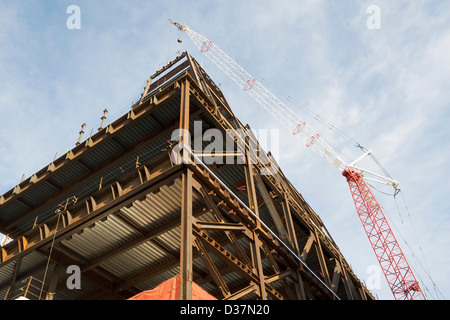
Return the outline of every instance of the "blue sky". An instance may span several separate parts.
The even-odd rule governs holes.
[[[221,88],[239,119],[255,129],[280,129],[279,163],[283,171],[322,219],[339,247],[359,278],[370,282],[372,273],[368,272],[377,262],[357,216],[346,181],[335,168],[299,143],[196,49],[187,36],[170,25],[168,18],[185,23],[214,42],[277,95],[297,101],[288,105],[320,132],[341,153],[353,161],[361,152],[339,135],[309,115],[310,111],[346,133],[365,147],[374,150],[375,156],[392,177],[401,183],[402,194],[395,198],[376,193],[394,227],[398,239],[429,299],[450,298],[450,282],[445,265],[449,265],[450,259],[445,250],[450,246],[449,156],[450,82],[450,2],[438,0],[385,1],[381,0],[341,1],[326,0],[242,1],[88,1],[0,0],[0,175],[0,194],[6,192],[19,182],[23,174],[30,175],[75,145],[82,124],[87,123],[86,133],[97,129],[104,109],[108,108],[108,123],[123,114],[142,92],[146,79],[180,51],[189,50]],[[69,5],[78,5],[81,11],[81,30],[69,30],[65,24],[70,15],[65,12]],[[372,30],[367,27],[367,9],[371,4],[380,7],[381,28]],[[381,299],[393,299],[381,274],[380,285],[371,291]],[[181,35],[183,44],[176,43]]]

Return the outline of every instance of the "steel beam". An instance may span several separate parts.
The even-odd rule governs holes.
[[[181,221],[180,266],[180,300],[192,300],[192,288],[193,266],[193,261],[192,252],[193,244],[192,225],[193,221],[192,210],[192,172],[188,170],[182,174],[182,188],[181,211]]]
[[[190,117],[189,113],[190,107],[190,82],[186,79],[181,82],[181,98],[180,107],[179,130],[180,130],[179,143],[180,147],[184,144],[190,147],[191,143],[190,139],[189,126]],[[183,159],[187,159],[188,155],[181,150],[182,153],[181,156]]]
[[[203,182],[207,187],[217,193],[218,201],[223,201],[224,205],[228,207],[228,211],[234,213],[231,215],[236,217],[237,221],[241,221],[249,226],[258,233],[258,237],[262,240],[278,253],[277,257],[289,267],[296,269],[298,268],[299,262],[294,256],[290,254],[288,250],[281,245],[278,241],[270,232],[259,227],[257,222],[252,213],[238,200],[234,196],[227,188],[222,186],[222,182],[217,180],[208,170],[192,162],[187,166],[194,171],[198,180]],[[334,293],[318,279],[316,275],[306,270],[306,268],[301,268],[304,274],[304,278],[318,288],[320,292],[329,298],[334,298]]]
[[[253,242],[252,244],[255,255],[254,256],[255,264],[257,272],[259,279],[259,283],[258,281],[260,291],[261,299],[263,300],[267,300],[266,284],[265,282],[264,273],[262,265],[261,250],[261,244],[258,235],[255,230],[254,232],[253,230]]]
[[[49,284],[48,285],[47,293],[45,299],[46,300],[53,300],[56,292],[56,287],[58,282],[59,272],[61,268],[61,265],[58,260],[57,262],[53,263],[52,275],[51,275]]]
[[[284,213],[286,223],[287,227],[288,237],[290,242],[295,250],[296,254],[300,256],[300,251],[298,243],[297,238],[294,222],[293,222],[289,203],[287,200],[287,196],[285,193],[285,198],[282,202],[283,213]]]
[[[86,183],[91,179],[93,174],[101,175],[103,173],[122,162],[128,157],[130,153],[134,153],[138,152],[152,143],[176,129],[180,126],[174,121],[170,121],[164,125],[165,130],[162,131],[158,129],[152,132],[130,146],[125,150],[119,153],[109,160],[107,165],[102,164],[93,169],[85,174],[83,174],[61,190],[59,190],[50,195],[48,199],[28,210],[19,217],[10,223],[4,228],[8,230],[12,228],[18,223],[29,217],[39,214],[39,211],[49,205],[54,199],[64,195],[74,195],[70,194],[70,190],[77,187],[80,184]],[[201,112],[197,109],[193,111],[191,116],[194,117]],[[70,161],[78,161],[82,154],[75,156],[77,157]]]
[[[267,300],[266,286],[264,279],[264,272],[262,267],[261,250],[259,238],[258,234],[253,230],[253,242],[251,242],[252,261],[254,269],[259,278],[258,284],[260,296],[262,300]],[[249,208],[254,211],[259,218],[259,209],[257,201],[256,191],[255,186],[255,176],[253,170],[253,166],[250,153],[247,148],[245,153],[246,161],[244,168],[249,202]],[[259,220],[257,220],[257,229],[261,228],[261,224]]]
[[[242,231],[246,230],[245,225],[244,227],[242,223],[236,223],[216,222],[208,222],[197,220],[196,219],[195,223],[200,229],[205,230],[214,230],[233,231],[231,230],[238,231]]]
[[[219,271],[213,262],[202,242],[196,238],[195,243],[195,244],[198,250],[211,277],[217,286],[221,291],[222,294],[224,298],[228,297],[231,294],[229,289],[227,285]]]
[[[161,264],[149,270],[146,270],[122,282],[118,287],[121,290],[129,288],[134,286],[146,280],[156,276],[169,270],[180,266],[180,261],[179,256],[175,259],[172,259]],[[199,256],[199,251],[195,251],[193,254],[193,261]],[[226,238],[220,240],[220,243],[226,243]],[[194,211],[194,216],[198,215]],[[197,212],[200,214],[200,211]]]
[[[290,196],[286,198],[291,208],[291,212],[293,223],[299,224],[310,232],[315,228],[319,228],[326,229],[319,217],[306,202],[301,195],[286,178],[280,170],[271,175],[267,175],[263,177],[276,191],[280,197],[284,196],[286,191]],[[216,106],[211,102],[209,98],[196,83],[192,80],[191,87],[192,93],[200,103],[200,108],[208,114],[212,120],[214,126],[223,129],[224,132],[234,132],[238,130],[246,130],[239,121],[234,118],[229,118],[220,112],[216,112]],[[343,257],[334,243],[330,238],[325,236],[322,245],[336,257]],[[348,272],[350,276],[358,281],[356,276],[352,271],[350,267],[344,259],[343,266]],[[269,152],[266,159],[271,166],[278,167],[273,158]],[[259,171],[265,169],[261,162],[254,164]],[[365,294],[371,295],[366,289]],[[266,155],[262,154],[263,158]],[[243,152],[244,150],[239,150]]]
[[[194,226],[193,231],[196,237],[202,240],[212,251],[219,258],[248,280],[257,284],[259,288],[264,287],[266,294],[269,293],[273,297],[277,299],[284,300],[284,297],[277,291],[267,284],[260,284],[261,279],[258,275],[254,274],[252,270],[248,266],[243,263],[210,236],[206,232],[199,230]]]
[[[331,288],[331,282],[329,274],[325,257],[324,253],[322,250],[321,242],[318,235],[317,236],[317,232],[315,229],[315,239],[316,237],[315,247],[320,266],[322,274],[324,278],[325,283]]]
[[[175,179],[180,171],[182,167],[172,167],[160,172],[154,174],[149,181],[141,183],[138,175],[129,178],[131,182],[136,187],[116,190],[113,188],[113,184],[122,185],[117,182],[110,184],[112,188],[104,188],[98,192],[95,198],[91,196],[90,198],[85,200],[86,204],[84,207],[81,203],[73,209],[69,205],[70,213],[67,209],[63,214],[64,228],[58,230],[56,225],[57,215],[25,233],[21,238],[10,243],[2,248],[2,259],[0,265],[7,262],[12,259],[25,255],[36,249],[43,248],[50,246],[53,234],[57,233],[55,240],[55,244],[99,220],[117,211],[117,206],[124,206],[131,203],[146,194]]]
[[[276,207],[272,200],[272,199],[263,181],[258,173],[254,173],[254,179],[256,186],[260,193],[274,223],[281,239],[289,239],[287,235],[288,234],[286,230],[280,217]]]
[[[15,264],[13,273],[11,279],[10,284],[8,288],[7,292],[4,298],[4,300],[6,300],[9,292],[13,292],[15,290],[15,286],[17,279],[17,277],[19,273],[22,260],[22,258],[18,258]]]
[[[205,203],[210,210],[211,210],[217,221],[221,222],[225,222],[225,219],[223,215],[220,210],[211,198],[208,191],[207,191],[205,186],[202,186],[199,191],[202,195]],[[232,244],[239,258],[245,263],[250,266],[251,262],[248,256],[245,251],[239,243],[235,235],[227,230],[225,233],[229,240]]]
[[[311,233],[305,245],[302,250],[300,257],[303,260],[301,261],[306,261],[306,259],[310,251],[315,240],[315,238],[313,234]]]
[[[187,169],[182,173],[181,206],[181,228],[180,251],[180,300],[192,300],[192,294],[193,262],[192,252],[193,244],[192,226],[193,222],[192,207],[193,181],[193,175],[191,170]],[[190,146],[189,122],[190,96],[190,82],[186,79],[181,82],[181,93],[179,130],[181,130],[179,138],[179,145],[185,145]],[[182,157],[187,157],[188,155],[183,152]]]
[[[349,300],[354,300],[354,298],[351,286],[350,285],[350,280],[345,269],[346,268],[342,268],[342,280],[346,294]],[[342,266],[341,260],[340,262],[340,266]]]

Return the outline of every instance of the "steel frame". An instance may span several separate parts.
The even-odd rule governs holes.
[[[20,261],[34,251],[48,258],[53,239],[52,269],[46,289],[46,299],[57,298],[58,290],[64,290],[64,279],[58,279],[58,268],[81,263],[82,277],[98,289],[97,294],[78,297],[82,299],[95,299],[107,296],[112,299],[123,299],[133,295],[136,284],[161,274],[170,269],[179,267],[181,283],[180,299],[192,300],[192,282],[202,285],[207,282],[214,283],[218,290],[217,298],[230,300],[254,297],[258,299],[374,299],[354,274],[329,235],[320,219],[280,171],[273,175],[260,175],[268,166],[259,162],[254,164],[249,161],[254,151],[247,145],[243,153],[247,160],[243,166],[244,177],[249,203],[243,207],[240,199],[226,188],[223,181],[210,174],[206,168],[192,161],[184,153],[185,164],[174,165],[165,153],[147,163],[142,164],[123,178],[104,185],[101,189],[71,206],[66,206],[61,213],[61,224],[57,225],[56,216],[49,218],[23,233],[13,242],[1,248],[0,266],[15,262],[14,274],[7,286],[11,291],[24,274],[20,274]],[[189,129],[189,119],[200,113],[217,128],[228,129],[245,129],[234,116],[222,94],[194,59],[188,57],[197,78],[193,77],[187,72],[161,93],[150,98],[146,95],[153,88],[150,78],[139,103],[141,111],[131,110],[119,126],[110,125],[103,130],[109,135],[97,140],[88,139],[85,145],[78,146],[79,153],[71,153],[49,170],[35,175],[34,184],[70,161],[76,161],[82,151],[92,148],[103,139],[113,139],[115,131],[126,125],[130,125],[161,102],[179,94],[181,98],[179,124],[173,123],[157,135],[176,128]],[[71,252],[63,246],[63,241],[113,214],[140,235],[93,259],[87,259]],[[120,208],[126,207],[180,178],[182,182],[180,216],[152,230],[142,230],[132,218],[121,215]],[[157,266],[125,279],[117,277],[103,267],[105,262],[149,241],[173,257]],[[157,237],[177,227],[181,228],[180,251],[172,251]],[[125,150],[112,161],[112,166],[128,153],[144,147],[154,135]],[[261,225],[259,208],[268,208],[272,232]],[[235,273],[246,285],[234,288],[224,275]],[[214,216],[215,221],[204,221],[199,218],[206,210]],[[202,261],[207,273],[197,273],[194,261]],[[193,193],[201,196],[202,204],[194,208]],[[280,235],[289,250],[273,235],[272,231]],[[91,169],[90,175],[100,172],[105,168]],[[275,166],[273,159],[267,154],[270,165]],[[30,208],[29,217],[39,208]],[[187,137],[180,137],[180,142],[187,141]],[[279,281],[284,285],[275,286]]]

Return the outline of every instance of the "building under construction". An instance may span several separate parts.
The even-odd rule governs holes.
[[[13,239],[1,247],[0,276],[0,299],[11,300],[20,297],[33,300],[128,299],[153,288],[175,277],[179,278],[177,295],[173,299],[190,300],[198,298],[193,287],[199,287],[214,299],[275,300],[308,300],[312,299],[373,300],[373,296],[355,275],[321,220],[285,176],[270,153],[263,150],[248,125],[244,125],[236,118],[221,91],[191,55],[183,53],[149,78],[139,101],[132,105],[127,113],[105,127],[103,121],[99,131],[85,139],[82,131],[75,147],[0,197],[0,232]],[[187,134],[195,129],[203,133],[210,129],[221,130],[223,141],[194,140]],[[79,270],[80,285],[71,286],[68,280]]]

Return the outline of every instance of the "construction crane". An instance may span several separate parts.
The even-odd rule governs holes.
[[[301,139],[303,144],[325,159],[340,171],[347,180],[358,215],[390,288],[396,300],[425,300],[426,298],[405,257],[380,205],[373,194],[366,181],[379,183],[393,187],[397,190],[398,182],[390,178],[362,168],[358,166],[358,162],[372,153],[372,151],[361,148],[365,153],[353,162],[346,164],[342,159],[325,140],[325,139],[267,89],[236,62],[211,41],[191,29],[187,25],[168,20],[181,31],[185,32],[202,53],[206,56],[220,69],[227,75],[242,89],[252,97],[275,118],[281,122],[293,135]]]

